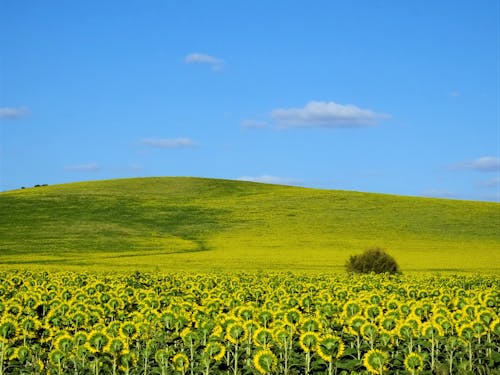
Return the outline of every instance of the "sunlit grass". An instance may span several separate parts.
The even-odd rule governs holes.
[[[119,270],[137,269],[163,271],[257,271],[262,270],[341,271],[348,256],[372,246],[382,247],[397,260],[403,272],[440,271],[477,271],[500,272],[500,205],[496,203],[459,201],[301,188],[214,179],[180,178],[146,178],[78,183],[13,191],[0,194],[0,268],[19,268]]]

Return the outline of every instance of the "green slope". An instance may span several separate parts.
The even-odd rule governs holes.
[[[500,205],[495,203],[446,200],[339,191],[312,189],[226,180],[176,177],[127,179],[79,183],[41,187],[0,193],[0,267],[7,268],[41,267],[63,269],[128,270],[132,269],[157,270],[249,270],[341,270],[348,256],[371,246],[383,247],[396,258],[403,271],[479,271],[500,272]]]

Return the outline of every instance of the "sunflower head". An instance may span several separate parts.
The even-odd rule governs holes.
[[[51,365],[58,368],[61,367],[63,361],[65,357],[65,354],[61,351],[57,349],[53,349],[48,355],[48,358]]]
[[[469,342],[472,341],[475,335],[475,332],[471,324],[464,324],[458,329],[458,333],[460,337]]]
[[[270,347],[273,340],[273,334],[271,330],[266,328],[259,328],[254,332],[253,337],[253,341],[255,345],[262,348],[266,348]]]
[[[327,362],[332,362],[333,360],[342,356],[344,352],[345,346],[340,338],[332,335],[327,335],[319,339],[316,347],[318,355]]]
[[[277,365],[277,358],[272,351],[268,349],[264,349],[257,352],[253,359],[253,364],[255,368],[259,373],[263,375],[270,374],[273,372]]]
[[[89,350],[94,353],[102,351],[104,347],[109,343],[110,337],[105,334],[105,333],[98,331],[93,330],[95,331],[90,332],[87,338],[87,342],[86,345]]]
[[[363,337],[370,340],[374,340],[375,338],[378,334],[378,329],[376,325],[372,323],[368,322],[367,322],[360,327],[360,332]]]
[[[426,338],[431,339],[435,339],[438,337],[444,336],[444,332],[443,328],[439,325],[430,321],[428,321],[422,325],[421,331],[423,336]]]
[[[491,322],[490,327],[491,332],[497,336],[500,336],[500,318],[497,318]]]
[[[299,322],[301,318],[301,314],[299,310],[296,308],[291,308],[285,312],[284,317],[285,321],[290,324],[295,326]]]
[[[363,364],[368,371],[373,374],[382,374],[386,367],[388,356],[387,354],[377,349],[372,349],[367,352],[363,357]]]
[[[300,330],[303,332],[314,332],[321,331],[322,329],[322,324],[320,320],[316,318],[310,317],[305,317],[300,323]]]
[[[138,333],[138,329],[136,325],[132,322],[125,322],[121,325],[120,332],[122,334],[129,339],[133,337]]]
[[[121,336],[119,337],[111,338],[104,349],[105,352],[109,353],[113,356],[117,356],[126,351],[128,351],[128,347],[127,340],[125,337]]]
[[[54,347],[64,353],[68,353],[73,349],[74,343],[72,336],[71,337],[68,333],[64,333],[61,335],[55,340]]]
[[[6,317],[1,321],[0,326],[0,339],[1,339],[5,341],[14,340],[17,334],[18,328],[16,321],[8,317]]]
[[[180,336],[186,346],[190,346],[195,344],[199,339],[198,335],[195,331],[191,330],[188,326],[181,331]]]
[[[305,332],[303,333],[302,333],[299,339],[299,344],[303,351],[307,353],[312,351],[316,346],[319,340],[319,335],[315,332]]]
[[[280,327],[275,329],[274,328],[273,333],[274,341],[283,347],[289,344],[292,338],[291,332],[284,327]]]
[[[20,362],[22,363],[26,362],[29,358],[31,354],[31,349],[29,346],[23,345],[15,348],[10,357],[10,361],[16,359]]]
[[[161,366],[162,367],[166,367],[168,364],[171,353],[166,349],[160,349],[155,352],[154,358],[157,364]]]
[[[225,338],[232,343],[236,345],[244,341],[248,337],[248,333],[244,325],[239,323],[232,323],[227,326]]]
[[[404,365],[407,370],[414,373],[419,371],[423,368],[424,364],[424,362],[423,357],[419,354],[414,352],[410,352],[406,357],[404,361]]]
[[[189,359],[187,355],[183,353],[177,353],[172,359],[173,364],[175,369],[180,372],[182,372],[186,370],[189,366]]]
[[[206,353],[210,359],[215,361],[217,362],[223,359],[226,352],[226,348],[222,343],[215,341],[213,341],[208,343],[204,350],[204,353]]]
[[[410,324],[402,322],[399,326],[398,326],[396,330],[398,337],[405,340],[410,340],[413,336],[413,328]]]
[[[361,315],[358,315],[354,316],[349,320],[347,325],[348,329],[349,332],[355,335],[360,335],[360,330],[362,326],[366,323],[366,319],[362,316]]]

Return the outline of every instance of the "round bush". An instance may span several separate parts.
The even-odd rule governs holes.
[[[348,272],[361,273],[388,273],[392,274],[399,273],[399,268],[394,258],[386,253],[385,251],[379,248],[373,248],[367,250],[361,254],[350,256],[350,257],[346,264],[346,269]]]

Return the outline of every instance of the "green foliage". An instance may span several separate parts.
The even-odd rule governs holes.
[[[385,251],[379,248],[373,248],[367,250],[362,254],[351,256],[346,264],[346,268],[348,272],[361,273],[387,273],[394,274],[399,272],[399,268],[394,258],[386,253]]]

